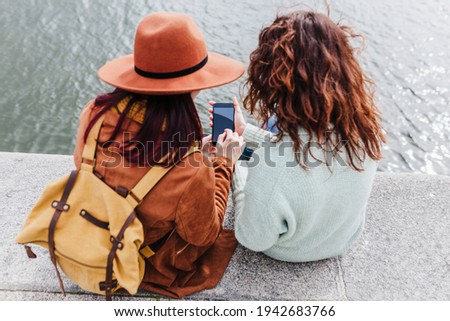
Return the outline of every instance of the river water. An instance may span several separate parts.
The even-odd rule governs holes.
[[[107,61],[121,55],[132,53],[135,28],[142,17],[153,11],[178,11],[192,15],[205,35],[209,50],[216,51],[247,63],[249,54],[255,48],[260,28],[271,22],[278,11],[311,8],[324,12],[324,1],[302,1],[302,5],[292,1],[246,0],[241,1],[221,0],[205,1],[77,0],[0,0],[0,89],[0,151],[70,154],[73,150],[78,116],[85,103],[100,93],[111,89],[97,79],[96,70]],[[380,0],[376,1],[340,0],[331,2],[331,17],[345,21],[366,36],[367,47],[359,59],[377,85],[377,101],[383,114],[388,140],[379,170],[395,172],[417,172],[450,175],[450,0]],[[227,86],[202,92],[197,100],[203,123],[207,127],[207,100],[228,101],[239,92],[242,81]]]

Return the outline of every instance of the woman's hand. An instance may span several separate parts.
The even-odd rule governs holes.
[[[207,155],[208,157],[211,156],[216,156],[214,155],[218,152],[217,151],[216,147],[212,145],[212,135],[208,135],[202,138],[202,149],[203,153]]]
[[[234,109],[235,111],[234,116],[235,126],[235,130],[240,137],[242,135],[244,131],[246,126],[246,122],[243,115],[241,108],[238,102],[236,97],[234,97],[233,100]],[[208,110],[210,114],[210,127],[212,127],[213,115],[213,108],[209,108]],[[209,104],[212,106],[216,103],[213,101],[209,101]]]
[[[233,165],[236,163],[242,153],[243,146],[244,144],[242,135],[241,137],[238,133],[234,132],[229,129],[225,129],[225,132],[219,135],[215,148],[216,148],[216,156],[221,157],[225,157],[229,159]]]

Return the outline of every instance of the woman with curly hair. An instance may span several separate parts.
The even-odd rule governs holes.
[[[238,164],[233,180],[233,194],[235,205],[235,232],[239,243],[252,250],[261,251],[273,258],[284,261],[297,262],[320,260],[345,253],[360,236],[364,226],[365,211],[377,167],[377,161],[381,159],[381,147],[385,141],[380,124],[380,115],[374,103],[372,82],[364,73],[355,56],[355,50],[349,41],[357,36],[348,27],[339,25],[323,14],[303,11],[297,11],[289,14],[278,16],[273,23],[260,31],[258,48],[251,53],[247,81],[248,93],[244,100],[246,109],[260,120],[265,128],[272,129],[272,133],[246,123],[236,99],[235,106],[236,131],[243,135],[246,145],[255,149],[250,161]]]

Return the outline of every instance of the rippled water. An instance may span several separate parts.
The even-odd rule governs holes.
[[[245,0],[240,2],[228,0],[201,1],[45,0],[0,0],[0,72],[0,151],[7,151],[70,154],[73,149],[78,115],[84,104],[98,94],[111,89],[97,79],[96,70],[108,60],[132,52],[135,28],[141,18],[152,11],[165,10],[185,12],[193,16],[204,33],[210,50],[222,53],[247,63],[249,54],[255,46],[260,28],[271,22],[278,10],[284,11],[290,8],[306,8],[290,1]],[[450,19],[450,0],[425,1],[387,0],[370,1],[342,0],[332,2],[332,17],[348,22],[366,36],[367,48],[361,57],[361,63],[378,85],[377,99],[384,116],[389,142],[384,151],[384,159],[380,165],[380,170],[450,174],[450,37],[448,32]],[[230,100],[239,90],[239,83],[204,92],[199,96],[198,103],[204,125],[207,125],[206,101],[211,98],[222,101]],[[324,11],[324,6],[322,1],[303,1],[302,3]]]

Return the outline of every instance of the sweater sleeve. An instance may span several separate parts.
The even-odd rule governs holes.
[[[222,226],[226,210],[232,173],[232,168],[227,165],[227,159],[220,157],[216,157],[212,162],[212,168],[203,164],[191,179],[181,197],[177,208],[176,219],[176,225],[177,233],[187,242],[196,246],[207,246],[213,244],[222,230]]]
[[[262,129],[254,125],[247,123],[242,136],[247,146],[253,149],[256,149],[260,147],[263,142],[269,142],[271,139],[273,134],[270,132]]]
[[[276,244],[279,238],[288,231],[282,204],[277,204],[284,201],[274,194],[280,173],[265,162],[263,160],[254,166],[248,166],[248,162],[242,162],[237,164],[233,179],[233,197],[235,213],[235,231],[236,237],[240,244],[254,251],[266,251]],[[258,150],[254,153],[261,153],[260,159],[264,151]]]

